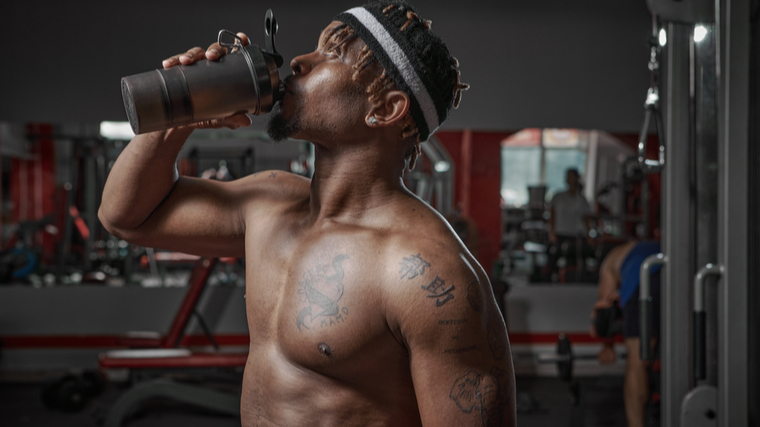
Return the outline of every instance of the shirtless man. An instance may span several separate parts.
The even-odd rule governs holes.
[[[649,399],[648,362],[642,361],[640,355],[639,299],[640,267],[644,260],[649,256],[660,252],[660,244],[654,241],[633,241],[615,247],[604,259],[600,272],[598,299],[591,313],[592,320],[596,317],[596,309],[608,308],[617,303],[622,310],[623,332],[627,353],[624,389],[624,401],[628,427],[644,427],[644,409]],[[652,268],[651,291],[653,302],[653,313],[652,329],[654,338],[659,336],[659,310],[660,266],[656,266]],[[599,359],[602,364],[614,363],[616,357],[612,341],[607,341],[599,354]],[[590,332],[593,337],[598,335],[593,323]],[[653,339],[650,345],[654,345],[657,339]]]
[[[245,115],[136,136],[119,157],[107,180],[99,216],[110,232],[136,244],[198,254],[207,257],[246,257],[246,305],[250,343],[243,381],[241,416],[243,426],[511,426],[515,424],[514,378],[508,337],[485,273],[441,216],[403,187],[402,176],[406,162],[414,163],[419,153],[419,142],[427,139],[459,101],[462,88],[456,63],[443,43],[406,3],[381,1],[341,13],[321,33],[316,51],[293,58],[284,98],[273,114],[267,129],[274,140],[292,136],[315,144],[315,174],[311,180],[279,171],[267,171],[227,183],[176,176],[175,162],[179,151],[195,127],[246,127],[250,122]],[[213,43],[207,51],[197,47],[163,62],[165,67],[221,58],[226,50]]]

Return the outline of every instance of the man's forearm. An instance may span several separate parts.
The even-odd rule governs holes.
[[[175,163],[180,150],[193,130],[192,128],[176,128],[168,131],[160,131],[136,136],[126,147],[116,161],[109,175],[104,188],[99,214],[101,221],[109,231],[117,229],[130,230],[142,224],[171,191],[176,181]]]

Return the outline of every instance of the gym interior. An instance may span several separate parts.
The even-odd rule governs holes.
[[[471,86],[448,121],[424,144],[415,168],[404,175],[404,185],[442,215],[487,273],[508,332],[516,378],[516,417],[519,426],[626,426],[626,370],[629,362],[646,360],[647,387],[642,426],[760,426],[760,167],[760,0],[640,0],[623,2],[542,0],[519,2],[417,0],[413,2],[459,60],[462,80]],[[134,136],[123,102],[120,78],[160,68],[162,60],[189,47],[213,44],[221,28],[244,32],[264,50],[263,17],[271,7],[279,25],[276,48],[284,56],[283,78],[294,55],[312,51],[315,38],[336,13],[357,5],[349,1],[207,2],[45,2],[4,3],[0,36],[6,49],[0,84],[0,426],[79,426],[240,425],[240,388],[249,342],[245,303],[246,263],[242,258],[212,258],[134,245],[108,233],[98,217],[105,182],[116,159]],[[195,130],[181,151],[176,165],[180,175],[227,181],[277,169],[310,178],[314,172],[314,146],[302,140],[273,143],[265,132],[267,114],[261,114],[247,128]],[[634,297],[642,344],[639,354],[629,354],[619,314],[595,310],[608,254],[631,241],[659,242],[659,249],[641,262],[639,289]],[[562,194],[573,194],[585,206],[577,232],[561,234]],[[657,291],[646,274],[659,267]],[[604,333],[599,333],[602,312],[607,315]],[[603,362],[599,352],[613,350]]]

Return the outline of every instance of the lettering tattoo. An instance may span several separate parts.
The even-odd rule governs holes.
[[[445,320],[439,320],[438,323],[440,325],[458,325],[462,324],[467,323],[468,319],[449,319]]]
[[[452,349],[448,349],[444,350],[445,355],[446,354],[459,354],[471,351],[476,349],[476,345],[471,345],[471,346],[460,348]]]
[[[421,258],[419,253],[416,255],[411,255],[408,257],[404,257],[400,263],[401,267],[399,271],[400,279],[408,278],[406,279],[409,280],[421,275],[424,274],[426,268],[430,268],[430,264]]]
[[[451,292],[456,288],[453,284],[447,288],[445,286],[445,281],[436,276],[431,283],[426,286],[422,284],[421,288],[428,291],[429,293],[427,297],[436,299],[436,307],[440,307],[450,300],[454,298],[454,296]]]
[[[269,174],[268,178],[274,178],[280,173],[274,172],[270,172],[270,176]]]
[[[321,265],[307,271],[303,275],[303,280],[299,282],[300,287],[298,291],[300,302],[307,304],[297,315],[297,327],[303,334],[303,328],[310,329],[309,325],[313,323],[315,319],[320,318],[320,327],[331,326],[337,323],[344,322],[348,314],[348,308],[344,307],[339,307],[338,303],[343,296],[344,286],[342,282],[344,275],[342,264],[344,260],[349,259],[348,255],[342,254],[335,257],[332,262],[333,274],[328,275],[329,265]]]
[[[482,295],[478,281],[475,280],[469,284],[467,290],[467,294],[466,294],[468,302],[473,309],[477,312],[481,312],[483,303],[482,299]]]
[[[450,397],[463,413],[469,414],[474,412],[480,416],[481,425],[485,427],[495,427],[504,426],[505,412],[508,408],[512,399],[512,383],[509,375],[498,367],[494,367],[488,372],[482,373],[472,369],[455,380],[450,392]]]
[[[493,320],[488,324],[487,331],[487,339],[489,343],[489,346],[495,359],[500,360],[506,355],[507,346],[502,334],[503,324],[497,320]]]

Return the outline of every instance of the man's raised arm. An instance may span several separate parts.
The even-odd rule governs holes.
[[[398,260],[401,266],[398,280],[402,282],[403,299],[398,301],[393,310],[398,316],[391,324],[396,324],[409,351],[412,376],[422,421],[424,426],[514,426],[516,422],[515,401],[515,384],[510,347],[503,319],[497,307],[492,290],[481,267],[466,253],[440,253],[420,251],[420,254],[410,254]]]
[[[240,194],[243,183],[224,183],[178,177],[175,164],[178,154],[189,136],[196,127],[233,128],[250,125],[250,121],[244,114],[228,118],[134,136],[116,161],[105,184],[99,215],[100,220],[108,231],[131,242],[147,246],[178,250],[205,255],[242,256],[244,251],[244,225],[241,219],[241,199]],[[165,69],[180,64],[188,65],[203,59],[219,59],[226,51],[213,43],[207,52],[198,47],[163,61]],[[247,38],[241,34],[243,38],[247,45]]]

